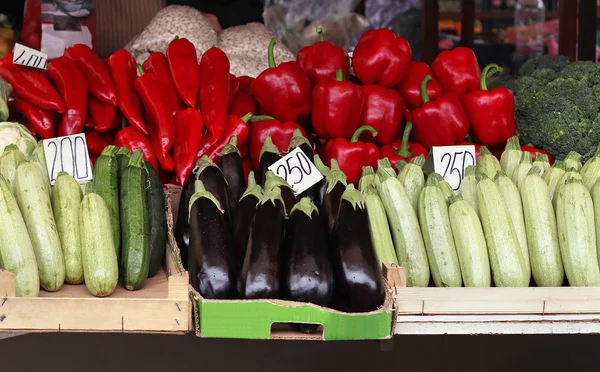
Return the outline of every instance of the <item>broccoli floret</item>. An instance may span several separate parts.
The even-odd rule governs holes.
[[[529,60],[523,64],[518,73],[519,76],[527,76],[532,74],[535,70],[542,69],[550,69],[558,73],[562,70],[569,65],[569,61],[567,57],[562,56],[555,58],[548,55],[544,55]]]
[[[579,81],[572,79],[559,78],[547,84],[544,90],[546,93],[554,98],[552,102],[564,100],[577,107],[582,111],[586,119],[593,120],[595,119],[600,109],[600,101],[595,98],[593,90],[583,81]],[[552,107],[547,108],[551,111]]]
[[[600,99],[600,65],[590,61],[579,61],[569,65],[561,72],[560,76],[564,78],[569,78],[580,81],[585,84],[593,90],[596,97]]]
[[[539,80],[542,84],[547,84],[557,79],[558,77],[557,73],[554,70],[545,68],[543,69],[539,69],[534,71],[530,76],[535,79]]]

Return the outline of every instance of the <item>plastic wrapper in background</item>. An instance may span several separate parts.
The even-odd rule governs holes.
[[[4,122],[4,121],[8,120],[9,114],[8,101],[10,96],[12,92],[12,87],[6,82],[0,78],[0,122]]]

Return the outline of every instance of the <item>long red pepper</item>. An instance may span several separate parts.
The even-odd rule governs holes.
[[[64,55],[73,60],[85,77],[87,82],[89,93],[101,101],[116,107],[118,103],[117,100],[117,92],[114,84],[107,67],[87,45],[81,44],[77,44],[72,47],[66,49]]]
[[[51,113],[32,104],[20,98],[15,98],[12,103],[12,106],[15,111],[20,113],[26,117],[29,122],[33,125],[38,135],[43,139],[48,139],[54,137],[54,122]]]
[[[214,161],[218,159],[219,154],[228,143],[233,136],[237,136],[237,146],[240,150],[240,152],[243,156],[245,150],[243,149],[246,145],[249,135],[249,127],[247,122],[252,116],[251,112],[242,117],[239,117],[235,115],[229,115],[228,117],[225,131],[221,138],[216,142],[206,151],[206,155]]]
[[[147,133],[144,122],[141,116],[141,107],[140,100],[135,89],[134,84],[137,77],[137,70],[136,61],[130,53],[122,49],[111,55],[108,59],[108,65],[114,81],[118,95],[118,104],[119,108],[130,124],[146,135]]]
[[[174,85],[179,96],[185,104],[191,107],[195,107],[197,99],[200,81],[200,73],[198,70],[198,66],[196,50],[193,44],[188,40],[184,38],[177,38],[171,41],[166,51],[166,55],[170,70],[170,72]]]
[[[183,186],[189,176],[197,159],[197,155],[201,145],[204,126],[202,115],[194,108],[188,108],[179,112],[174,116],[175,136],[175,142],[173,150],[174,164],[175,172],[178,180]]]
[[[122,116],[117,107],[112,106],[101,101],[100,101],[89,94],[87,102],[89,116],[94,124],[95,129],[100,132],[105,132],[118,127],[122,120]]]
[[[87,117],[87,84],[83,75],[72,61],[66,57],[62,56],[51,61],[47,70],[48,77],[52,80],[60,93],[64,101],[66,110],[58,127],[58,136],[66,136],[81,133],[85,125]]]
[[[20,66],[7,63],[0,67],[0,77],[12,86],[13,90],[16,95],[42,109],[63,113],[65,109],[65,105],[58,92],[52,86],[43,74],[30,68]]]
[[[230,73],[229,80],[229,86],[228,95],[229,95],[228,102],[228,108],[232,108],[231,107],[238,93],[240,84],[239,81],[236,76]]]
[[[176,91],[170,74],[167,60],[165,55],[160,52],[153,52],[142,64],[144,71],[154,73],[161,82],[161,84],[164,90],[165,100],[173,109],[173,114],[175,114],[181,109],[181,100]]]
[[[156,155],[163,169],[170,172],[173,168],[173,163],[169,152],[173,145],[175,134],[172,111],[169,106],[164,104],[163,92],[161,88],[160,80],[152,73],[144,73],[142,67],[138,66],[139,72],[141,76],[137,78],[134,85],[145,108],[148,112],[152,121],[151,125],[156,125],[155,137],[152,132],[149,135],[156,138],[154,142]]]
[[[115,137],[115,145],[119,147],[125,147],[132,151],[142,150],[145,159],[155,168],[158,173],[159,169],[157,160],[151,144],[147,137],[135,128],[130,126],[120,130]]]
[[[212,47],[202,55],[199,67],[201,77],[200,86],[200,107],[208,133],[213,141],[220,139],[225,129],[228,108],[230,81],[230,64],[227,55],[221,50],[215,47]]]
[[[99,156],[104,149],[106,147],[114,144],[116,135],[114,131],[103,133],[93,130],[89,130],[85,132],[86,137],[86,141],[88,149],[89,154]]]

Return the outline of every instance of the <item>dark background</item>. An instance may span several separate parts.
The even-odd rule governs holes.
[[[204,372],[225,371],[261,372],[278,371],[282,372],[319,371],[409,372],[432,371],[487,371],[598,371],[600,338],[596,335],[584,336],[557,335],[543,336],[396,336],[392,351],[381,351],[377,341],[351,342],[215,340],[196,338],[192,336],[101,334],[35,334],[0,340],[0,371],[12,372],[45,371],[84,372],[107,371],[200,371]]]

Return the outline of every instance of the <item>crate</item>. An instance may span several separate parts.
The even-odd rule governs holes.
[[[166,247],[165,264],[154,277],[148,279],[143,288],[137,291],[127,291],[120,282],[112,295],[104,298],[97,298],[91,295],[84,284],[78,285],[65,284],[58,292],[47,292],[40,289],[40,296],[35,298],[15,297],[15,283],[13,274],[0,270],[0,332],[26,333],[31,332],[102,332],[183,334],[189,332],[191,315],[188,287],[188,273],[181,269],[182,265],[175,251],[174,241],[169,240]]]
[[[207,338],[272,339],[315,340],[345,340],[388,339],[393,336],[396,317],[394,306],[392,288],[405,280],[405,271],[397,267],[385,267],[384,272],[386,279],[386,298],[382,307],[369,313],[345,313],[312,304],[280,300],[206,300],[190,286],[190,295],[192,299],[193,325],[196,336]],[[171,205],[169,209],[176,217],[180,198],[181,187],[169,185],[167,187]],[[291,324],[317,324],[321,326],[314,334],[305,334],[294,330]],[[172,230],[168,233],[172,237]]]

